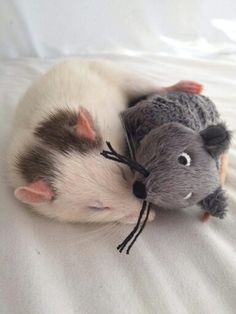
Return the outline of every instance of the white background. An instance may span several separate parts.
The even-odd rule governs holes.
[[[126,53],[130,54],[151,53],[165,53],[184,56],[212,56],[216,53],[224,55],[236,52],[236,2],[231,0],[143,0],[51,0],[0,0],[0,57],[4,58],[29,57],[53,57],[83,54],[106,53]]]

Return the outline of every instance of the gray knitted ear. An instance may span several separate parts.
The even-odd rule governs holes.
[[[231,136],[231,132],[227,130],[226,126],[222,123],[220,123],[216,125],[212,125],[201,131],[200,134],[203,139],[206,150],[213,156],[217,157],[223,153],[228,150],[230,144]]]
[[[213,216],[223,219],[224,218],[226,214],[227,202],[224,190],[220,187],[219,188],[209,195],[199,203],[203,210],[204,210]]]

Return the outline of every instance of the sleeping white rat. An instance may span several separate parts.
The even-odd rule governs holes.
[[[120,165],[104,158],[99,154],[104,149],[105,141],[110,141],[118,151],[123,151],[124,134],[119,115],[126,107],[129,102],[144,95],[169,90],[183,90],[193,92],[200,92],[201,85],[193,82],[183,81],[173,86],[166,88],[160,88],[156,83],[140,78],[108,61],[75,59],[56,65],[32,85],[20,101],[16,110],[14,120],[13,135],[9,151],[9,176],[16,198],[22,202],[30,205],[33,209],[42,214],[61,221],[76,222],[105,222],[118,221],[126,223],[135,223],[139,214],[141,204],[131,191],[131,184],[125,171]],[[151,213],[150,220],[154,219],[154,213]]]

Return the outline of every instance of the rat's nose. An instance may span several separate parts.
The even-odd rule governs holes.
[[[145,199],[147,195],[146,191],[146,187],[145,186],[142,182],[138,181],[135,181],[133,185],[133,192],[136,197],[141,199]]]

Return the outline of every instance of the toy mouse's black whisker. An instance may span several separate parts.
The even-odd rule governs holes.
[[[151,203],[148,203],[148,205],[145,218],[140,229],[132,241],[128,247],[127,252],[126,250],[126,254],[129,254],[130,250],[137,239],[142,232],[145,226],[149,216],[150,211]]]
[[[128,236],[125,238],[123,242],[119,245],[118,246],[117,248],[119,251],[121,253],[127,244],[132,238],[134,236],[140,225],[143,215],[144,214],[146,209],[147,203],[148,202],[144,201],[143,202],[142,208],[139,215],[138,220],[135,226]]]
[[[101,151],[101,155],[106,158],[112,160],[125,164],[129,166],[129,161],[126,160],[126,159],[119,156],[114,156],[112,152],[107,151],[103,151],[102,153]]]
[[[108,159],[110,159],[118,162],[123,163],[127,165],[132,169],[137,171],[142,174],[143,174],[144,177],[147,177],[149,174],[149,172],[142,166],[134,160],[131,159],[116,152],[110,143],[111,142],[106,142],[107,145],[110,150],[110,151],[103,150],[101,153],[101,155]]]
[[[106,151],[104,151],[100,154],[103,156],[108,159],[116,161],[122,163],[127,164],[124,160],[118,159],[118,158],[111,155],[110,154],[106,154]]]
[[[147,201],[144,200],[142,206],[138,219],[138,220],[135,226],[128,236],[125,239],[122,243],[117,246],[117,250],[121,253],[124,249],[130,240],[134,237],[125,254],[129,254],[129,252],[136,240],[143,230],[144,228],[149,215],[150,208],[150,204],[148,202],[148,208],[147,205]],[[107,146],[108,146],[109,150],[102,150],[101,155],[108,159],[121,163],[128,165],[132,170],[135,170],[142,174],[146,178],[149,174],[149,172],[134,159],[131,159],[116,152],[112,146],[110,142],[106,142]],[[142,218],[146,210],[147,210],[145,218],[143,222],[142,221]],[[134,151],[131,151],[132,155],[135,159],[134,152]],[[143,223],[142,224],[140,230],[138,230],[140,226],[141,222]],[[132,145],[130,145],[129,149],[133,149]],[[135,235],[136,231],[138,233]]]

